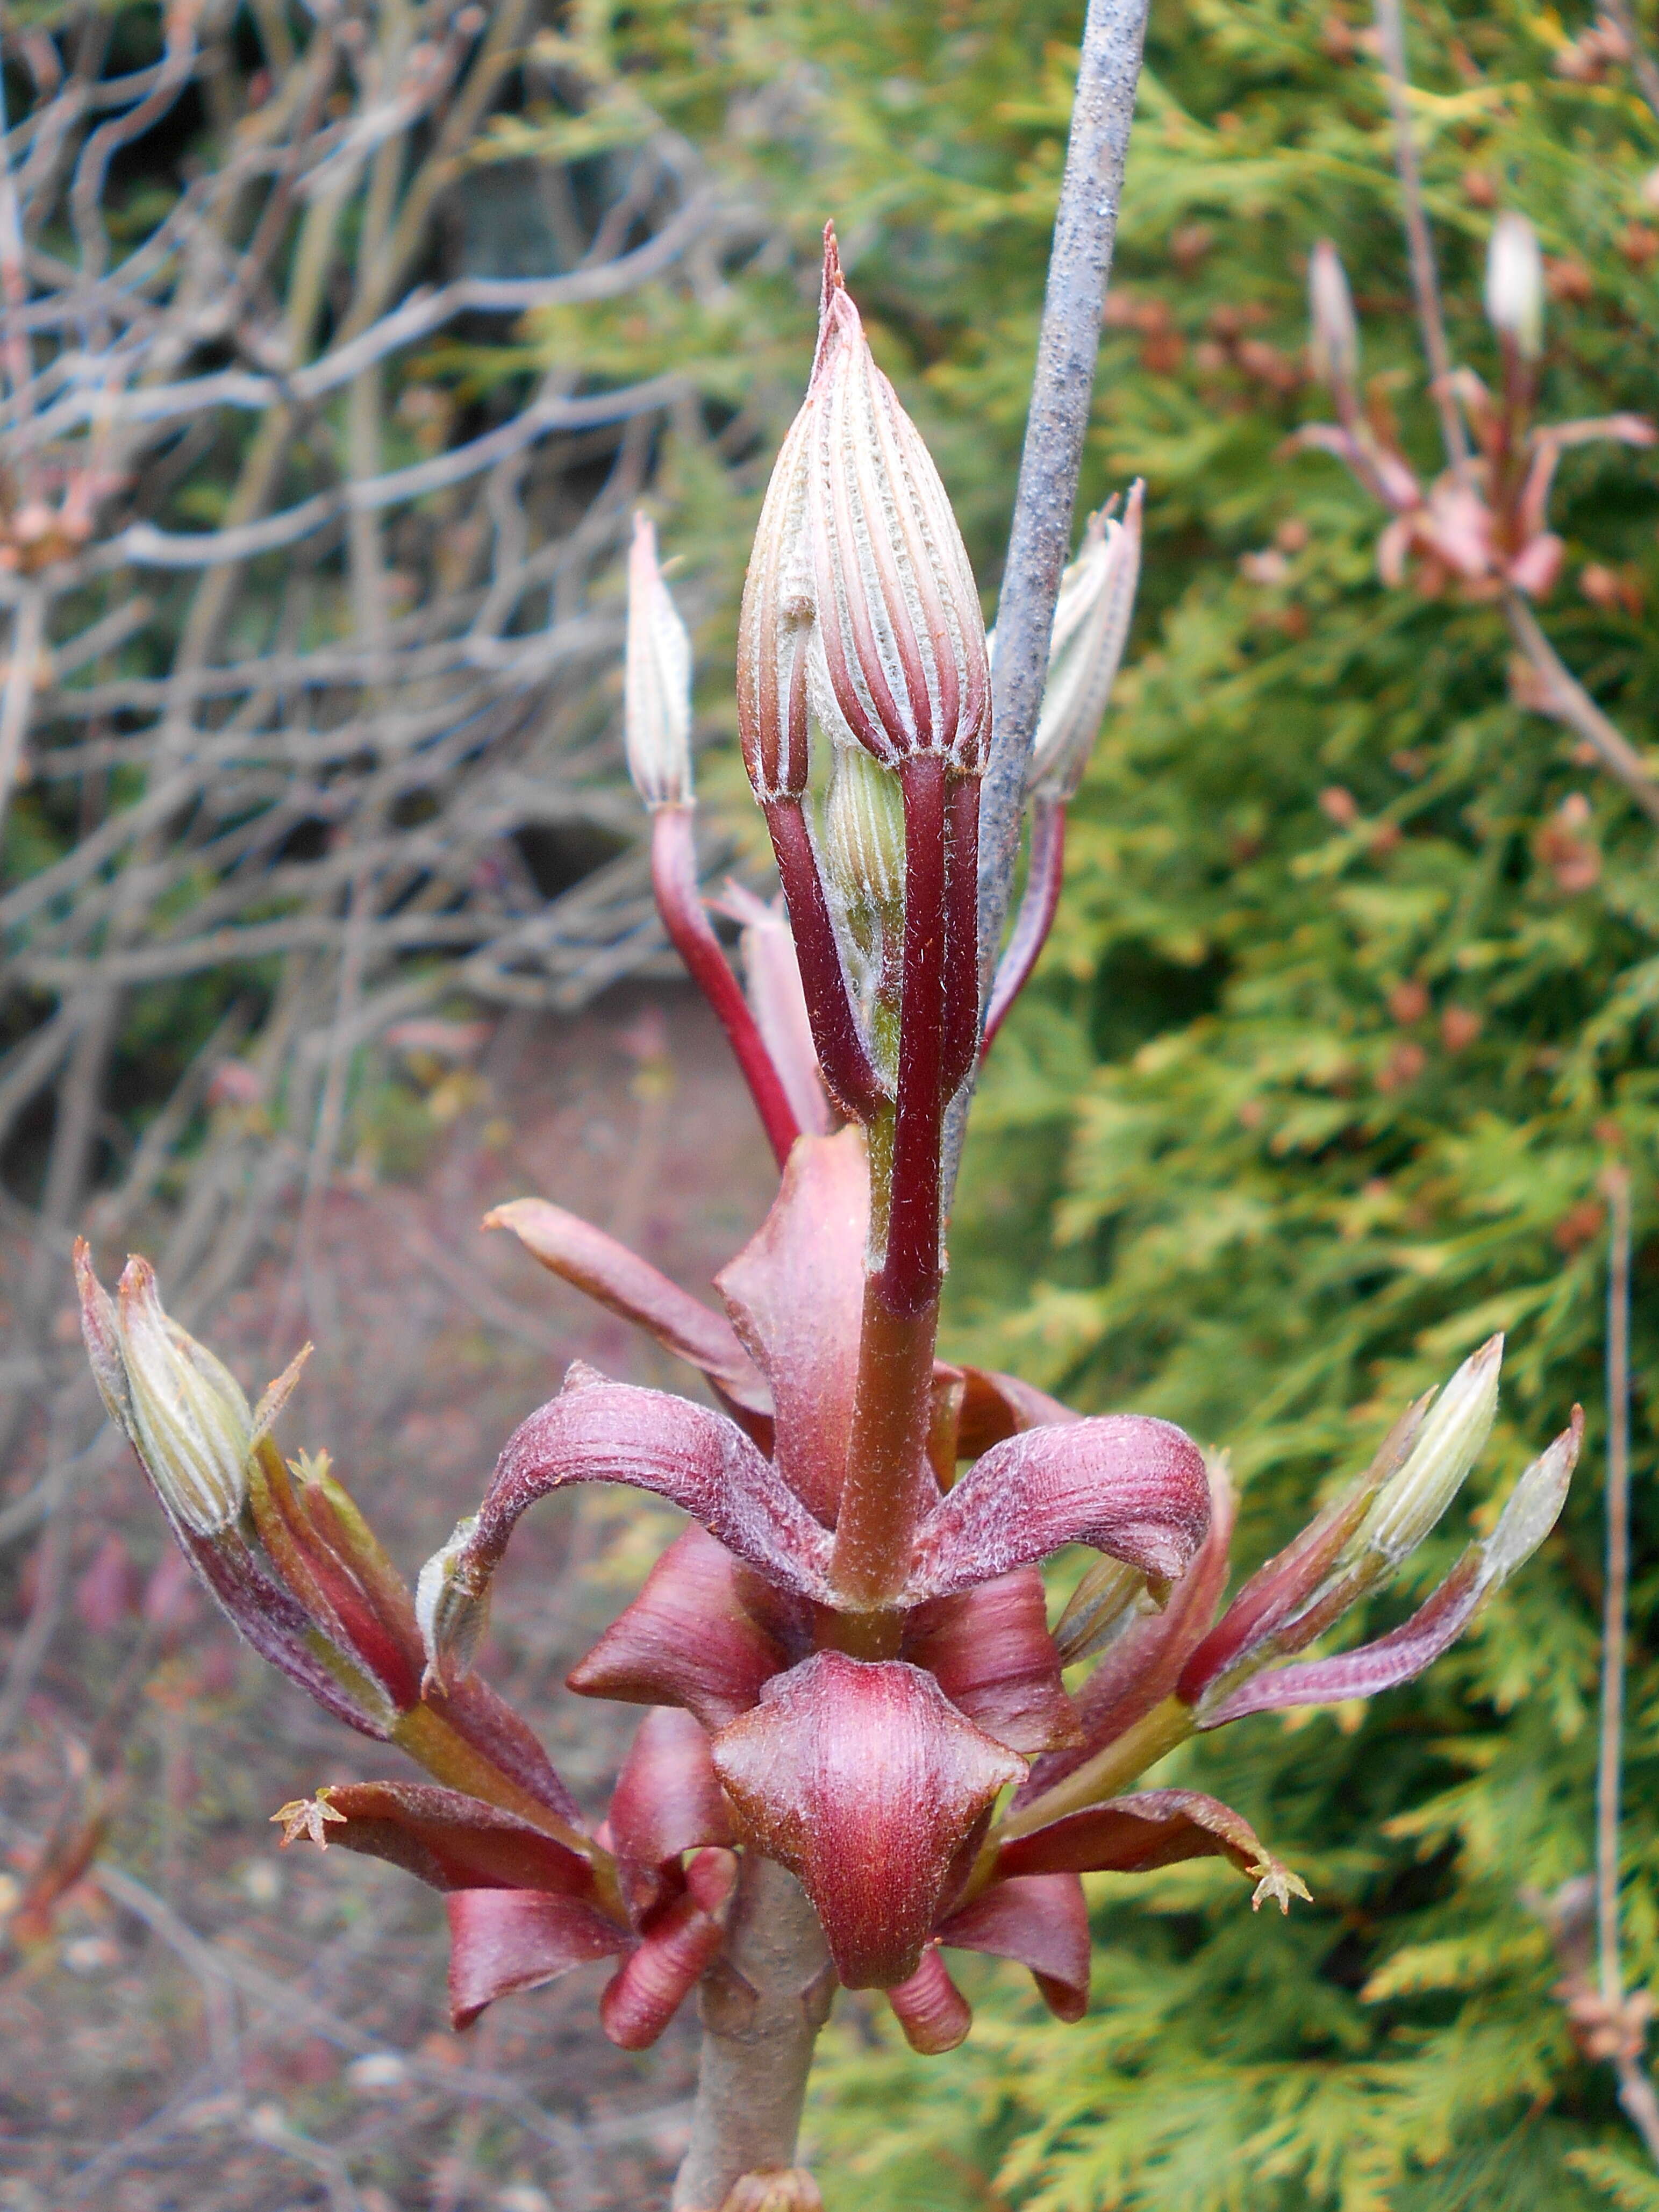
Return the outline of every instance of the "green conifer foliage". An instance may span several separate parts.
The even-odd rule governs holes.
[[[1605,1226],[1597,1176],[1616,1151],[1636,1176],[1635,1593],[1625,1843],[1627,1976],[1638,1987],[1659,1975],[1659,1669],[1653,1642],[1659,1547],[1652,1503],[1659,896],[1653,827],[1555,726],[1516,703],[1497,607],[1378,580],[1379,514],[1330,459],[1284,449],[1295,427],[1328,414],[1304,349],[1306,255],[1330,236],[1354,281],[1369,380],[1422,474],[1442,465],[1413,317],[1385,105],[1366,17],[1318,0],[1170,0],[1153,21],[1084,490],[1090,500],[1144,474],[1149,540],[1137,640],[1074,823],[1062,917],[1040,977],[999,1044],[971,1151],[955,1245],[955,1342],[1097,1407],[1155,1409],[1230,1449],[1245,1492],[1238,1557],[1253,1563],[1299,1526],[1310,1501],[1364,1462],[1397,1409],[1497,1327],[1511,1333],[1500,1425],[1474,1486],[1370,1628],[1419,1599],[1525,1459],[1583,1400],[1592,1440],[1565,1525],[1469,1639],[1413,1689],[1358,1711],[1259,1720],[1181,1751],[1158,1772],[1235,1802],[1313,1887],[1315,1906],[1258,1919],[1203,1866],[1128,1883],[1099,1877],[1095,2010],[1082,2028],[1054,2028],[988,1966],[972,2041],[949,2061],[916,2059],[851,2007],[833,2035],[815,2104],[836,2211],[1042,2212],[1423,2212],[1659,2205],[1657,2179],[1551,1996],[1559,1969],[1525,1899],[1585,1871],[1591,1858]],[[936,451],[988,579],[1006,528],[1070,89],[1077,9],[985,0],[781,3],[767,11],[657,6],[616,20],[609,56],[803,240],[833,211],[890,368]],[[1494,374],[1480,274],[1495,210],[1528,213],[1549,256],[1543,417],[1659,410],[1659,126],[1623,66],[1574,41],[1589,21],[1517,4],[1449,9],[1431,0],[1409,15],[1413,99],[1455,361]],[[1543,627],[1640,749],[1659,708],[1659,463],[1611,446],[1567,456],[1552,511],[1568,551]],[[664,289],[659,327],[623,332],[625,355],[672,340],[707,390],[763,416],[804,353],[809,313],[789,283],[757,274],[725,301]],[[671,461],[694,553],[738,544],[731,486],[687,438]]]

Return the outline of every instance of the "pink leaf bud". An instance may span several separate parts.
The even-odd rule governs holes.
[[[1139,480],[1132,489],[1122,520],[1099,514],[1091,520],[1079,554],[1064,573],[1055,608],[1044,692],[1028,781],[1032,792],[1068,801],[1081,781],[1108,705],[1130,627],[1139,573],[1144,486]]]
[[[691,723],[691,655],[689,638],[662,577],[657,557],[654,530],[648,516],[636,514],[629,561],[624,694],[625,744],[629,773],[641,798],[648,808],[690,804],[693,793],[690,737]]]
[[[1360,356],[1358,328],[1348,280],[1338,252],[1331,241],[1322,240],[1316,245],[1310,260],[1309,285],[1310,322],[1310,348],[1316,373],[1331,390],[1351,391],[1358,380]]]
[[[1511,339],[1522,359],[1534,361],[1541,352],[1545,286],[1542,256],[1536,234],[1526,216],[1510,210],[1499,216],[1490,240],[1485,285],[1485,303],[1489,322],[1500,335]]]
[[[738,714],[750,780],[763,801],[798,795],[805,786],[808,710],[838,744],[860,744],[890,768],[919,754],[941,757],[961,773],[982,769],[991,729],[988,671],[979,599],[957,522],[931,455],[874,360],[843,282],[833,230],[827,230],[819,341],[806,398],[775,465],[746,581],[738,644]]]

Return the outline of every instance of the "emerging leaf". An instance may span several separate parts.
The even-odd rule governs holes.
[[[963,1717],[929,1675],[903,1662],[866,1663],[823,1651],[768,1685],[760,1703],[714,1740],[714,1762],[748,1844],[795,1872],[818,1912],[838,1972],[848,1987],[891,1987],[911,1978],[951,1876],[954,1861],[1001,1788],[1024,1776],[1024,1764]]]

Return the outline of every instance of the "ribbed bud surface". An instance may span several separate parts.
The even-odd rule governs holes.
[[[127,1390],[124,1407],[106,1383],[91,1329],[87,1332],[106,1401],[129,1435],[168,1510],[185,1528],[198,1535],[214,1535],[236,1520],[247,1497],[247,1462],[254,1439],[254,1417],[240,1387],[221,1361],[172,1322],[161,1307],[153,1269],[143,1259],[131,1258],[118,1285],[117,1321],[118,1354]]]
[[[837,893],[850,908],[896,909],[902,898],[905,836],[902,795],[896,778],[860,748],[839,747],[823,813],[823,854],[828,875]]]
[[[1091,520],[1079,554],[1064,573],[1055,608],[1045,686],[1029,780],[1031,790],[1069,801],[1081,780],[1104,716],[1128,634],[1139,574],[1144,485],[1135,483],[1121,521],[1098,514]]]
[[[921,439],[873,358],[842,279],[833,234],[827,232],[823,304],[817,352],[806,398],[774,468],[746,581],[738,647],[738,705],[747,766],[761,799],[798,796],[805,783],[808,710],[837,743],[860,744],[890,768],[916,754],[933,754],[968,774],[983,769],[990,733],[990,694],[982,621],[968,556],[941,481]]]

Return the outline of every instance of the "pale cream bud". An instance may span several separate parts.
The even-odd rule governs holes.
[[[689,637],[663,580],[658,562],[654,529],[647,515],[636,514],[629,561],[624,692],[624,722],[627,764],[635,789],[648,808],[690,804],[693,794],[690,744],[691,714],[691,654]]]
[[[218,1358],[172,1322],[161,1306],[154,1271],[146,1261],[131,1258],[118,1285],[119,1338],[132,1439],[163,1501],[178,1521],[198,1535],[213,1535],[237,1519],[247,1498],[247,1462],[255,1442],[255,1418],[240,1386]]]
[[[1064,573],[1055,607],[1045,686],[1028,781],[1030,790],[1068,801],[1082,779],[1110,697],[1130,627],[1139,572],[1144,485],[1139,480],[1132,489],[1122,520],[1097,515],[1090,521],[1079,554]]]
[[[1525,216],[1511,210],[1500,215],[1492,232],[1489,247],[1485,284],[1485,303],[1489,321],[1498,332],[1512,339],[1522,359],[1535,360],[1542,350],[1545,279],[1541,252],[1535,232]]]
[[[1334,245],[1322,239],[1314,248],[1309,265],[1310,348],[1316,375],[1330,388],[1352,389],[1358,380],[1360,355],[1358,325],[1345,269]]]
[[[1396,1474],[1384,1485],[1356,1534],[1353,1549],[1368,1551],[1395,1564],[1404,1559],[1433,1528],[1455,1498],[1488,1438],[1496,1414],[1504,1339],[1495,1335],[1457,1370],[1425,1418],[1410,1452]]]

